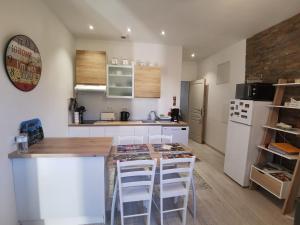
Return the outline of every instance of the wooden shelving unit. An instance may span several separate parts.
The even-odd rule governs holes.
[[[283,214],[289,214],[293,209],[300,185],[300,158],[299,154],[295,155],[290,155],[271,150],[267,147],[271,142],[275,132],[280,132],[285,133],[291,135],[295,135],[296,138],[300,136],[300,128],[288,129],[284,129],[276,127],[279,118],[279,114],[280,110],[292,109],[293,110],[300,108],[282,106],[281,104],[284,96],[285,90],[288,87],[299,87],[300,83],[287,83],[287,80],[283,79],[280,79],[278,84],[273,84],[276,86],[276,90],[274,98],[272,105],[269,106],[270,108],[267,124],[263,126],[265,129],[261,144],[257,147],[260,150],[256,165],[253,165],[251,169],[250,179],[254,184],[251,185],[252,188],[257,185],[262,187],[271,193],[275,196],[280,199],[284,199],[284,205],[282,209]],[[287,182],[283,182],[279,180],[271,175],[258,168],[257,164],[258,165],[263,165],[268,162],[270,154],[276,155],[285,159],[290,160],[296,160],[296,164],[293,171],[292,180]]]
[[[282,132],[291,134],[299,136],[297,135],[300,135],[300,129],[295,128],[291,129],[284,129],[276,127],[266,125],[262,126],[267,129],[269,129]]]
[[[265,147],[260,145],[261,146],[258,146],[259,149],[270,152],[271,153],[287,159],[292,160],[298,160],[299,156],[298,154],[296,155],[292,155],[284,154],[277,152]]]
[[[278,105],[270,105],[267,107],[274,108],[278,108],[287,109],[291,109],[300,110],[300,107],[293,107]]]
[[[277,83],[279,84],[274,84],[274,86],[300,86],[300,83]]]
[[[271,175],[270,173],[266,172],[258,167],[252,165],[251,169],[251,173],[250,176],[251,180],[255,180],[256,183],[263,188],[268,191],[275,196],[280,199],[284,199],[287,197],[288,193],[288,189],[291,185],[291,182],[284,182]]]

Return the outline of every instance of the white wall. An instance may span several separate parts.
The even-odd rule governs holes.
[[[86,119],[99,119],[99,112],[104,111],[110,111],[119,112],[124,109],[127,109],[131,114],[131,119],[146,119],[147,115],[150,110],[156,110],[160,113],[166,114],[172,106],[172,97],[177,96],[177,108],[180,104],[180,86],[182,62],[182,47],[178,46],[169,46],[157,44],[110,41],[83,39],[78,39],[76,42],[76,49],[106,51],[109,63],[112,57],[125,58],[136,61],[138,60],[149,63],[157,64],[162,67],[161,92],[161,99],[134,99],[130,100],[118,99],[106,99],[104,94],[94,93],[79,94],[79,103],[87,107]]]
[[[235,85],[238,83],[243,83],[245,80],[245,68],[246,46],[246,39],[238,43],[227,48],[207,58],[200,62],[198,70],[199,74],[199,78],[205,78],[208,85],[207,115],[207,119],[205,127],[205,142],[210,145],[219,150],[225,152],[226,135],[228,115],[228,110],[229,100],[235,96]],[[216,86],[217,65],[230,60],[230,79],[229,83],[217,85]]]
[[[181,80],[184,81],[190,81],[195,80],[197,79],[198,71],[198,63],[194,61],[183,61],[182,64],[182,71]]]
[[[0,225],[16,225],[16,218],[14,192],[12,180],[11,162],[7,157],[8,152],[14,151],[13,138],[18,132],[19,125],[21,121],[36,117],[40,118],[43,124],[44,130],[46,136],[66,136],[68,120],[67,103],[68,98],[72,96],[73,72],[74,41],[71,35],[48,8],[39,0],[0,0],[0,22],[1,26],[0,39],[0,88],[1,92],[0,99],[0,135],[1,139],[0,144]],[[40,51],[42,59],[42,75],[39,83],[37,87],[29,93],[25,93],[18,90],[11,84],[6,74],[3,62],[3,56],[7,42],[10,38],[17,34],[22,34],[27,35],[34,40]]]

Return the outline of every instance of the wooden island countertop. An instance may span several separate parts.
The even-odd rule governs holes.
[[[29,153],[20,153],[16,150],[8,155],[9,158],[26,158],[49,157],[93,157],[100,156],[105,157],[109,156],[112,148],[112,143],[113,139],[109,137],[101,137],[97,138],[45,138],[40,142],[29,147]]]

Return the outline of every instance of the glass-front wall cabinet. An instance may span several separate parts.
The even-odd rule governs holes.
[[[107,97],[116,98],[133,98],[134,94],[134,69],[133,65],[107,65]]]

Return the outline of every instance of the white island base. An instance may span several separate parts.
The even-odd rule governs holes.
[[[13,158],[12,160],[18,220],[23,225],[71,225],[96,224],[105,223],[105,183],[106,172],[105,157],[98,156],[96,157],[68,157],[54,158],[50,157],[32,158]]]

